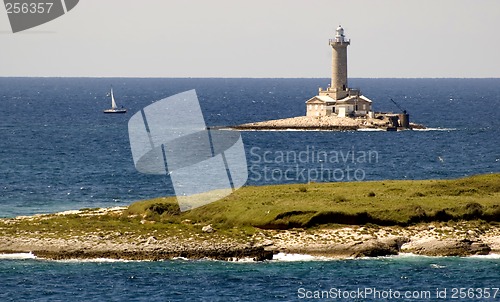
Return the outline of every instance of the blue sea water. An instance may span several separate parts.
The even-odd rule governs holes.
[[[7,301],[286,301],[484,301],[499,301],[500,297],[499,259],[477,258],[447,258],[399,256],[379,259],[297,261],[289,262],[240,263],[213,261],[189,261],[179,260],[155,262],[103,262],[20,260],[0,260],[0,301]],[[460,299],[460,288],[473,290],[469,297]],[[328,291],[319,299],[306,299],[315,295],[317,291]],[[490,299],[484,299],[486,291],[490,291]],[[338,290],[349,292],[347,297],[342,291],[339,296]],[[441,294],[446,289],[446,295]]]
[[[208,126],[221,126],[297,116],[305,113],[305,100],[316,94],[318,86],[325,86],[329,79],[160,79],[64,78],[0,78],[0,218],[91,207],[124,206],[136,200],[174,194],[172,186],[167,177],[139,174],[134,167],[127,132],[128,119],[143,107],[168,96],[195,88]],[[364,94],[373,100],[375,111],[399,111],[389,100],[394,99],[411,114],[411,120],[429,127],[429,131],[359,132],[250,131],[242,133],[249,169],[248,185],[256,185],[318,181],[341,181],[356,180],[453,178],[482,173],[500,173],[500,112],[500,79],[351,79],[350,86],[361,88]],[[298,300],[297,291],[300,286],[313,291],[333,287],[349,289],[371,286],[398,289],[415,289],[465,287],[500,287],[498,259],[420,258],[396,258],[371,260],[243,264],[204,261],[188,262],[55,262],[35,260],[0,260],[0,300],[27,300],[58,301],[75,300],[200,301],[234,300],[249,301],[291,301]],[[103,115],[102,110],[111,106],[106,94],[112,84],[117,102],[130,110],[126,115]],[[346,161],[326,161],[314,155],[321,151],[346,157]],[[298,160],[279,158],[280,154],[302,154],[306,155]],[[316,173],[326,170],[334,173],[320,179]],[[377,154],[368,160],[359,159],[360,154]]]
[[[316,94],[318,86],[325,86],[327,79],[127,79],[73,78],[0,78],[0,217],[4,217],[91,207],[105,207],[126,205],[136,200],[174,194],[167,177],[140,174],[135,170],[130,149],[127,124],[133,113],[158,100],[186,90],[196,89],[207,125],[212,126],[234,125],[249,122],[291,117],[305,114],[305,100]],[[315,181],[314,173],[305,176],[301,171],[314,172],[323,169],[333,172],[317,181],[345,181],[353,179],[353,173],[346,170],[359,170],[356,176],[357,180],[454,178],[474,174],[500,171],[499,127],[500,79],[351,79],[351,86],[362,88],[365,95],[373,99],[375,111],[399,111],[388,99],[393,98],[410,113],[412,121],[424,124],[436,131],[370,132],[303,132],[297,131],[275,132],[243,132],[242,136],[246,151],[249,171],[248,185]],[[101,111],[111,106],[106,95],[111,84],[114,88],[115,96],[119,104],[129,108],[129,113],[122,115],[105,115]],[[339,162],[321,162],[314,154],[319,151],[344,155],[348,160]],[[305,153],[301,160],[277,158],[280,152]],[[358,154],[371,152],[376,155],[365,161],[358,160]],[[356,154],[354,161],[348,154]]]

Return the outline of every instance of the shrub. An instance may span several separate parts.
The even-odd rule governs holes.
[[[298,192],[305,193],[308,191],[306,187],[304,186],[302,186],[298,188]]]
[[[414,192],[416,193],[412,194],[412,197],[422,197],[426,196],[424,193],[420,192]]]
[[[149,211],[153,214],[156,214],[161,215],[165,213],[171,215],[178,215],[180,214],[180,210],[178,205],[177,204],[169,203],[156,203],[151,205],[146,209]]]
[[[339,203],[343,202],[347,202],[349,200],[343,196],[335,196],[334,199],[335,202]]]

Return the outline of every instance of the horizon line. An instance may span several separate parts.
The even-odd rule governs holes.
[[[181,77],[183,76],[177,77],[160,77],[162,76],[154,77],[128,76],[0,76],[0,78],[65,78],[69,79],[74,78],[86,78],[105,79],[109,78],[118,79],[331,79],[328,77]],[[500,79],[500,76],[496,77],[348,77],[348,79]]]

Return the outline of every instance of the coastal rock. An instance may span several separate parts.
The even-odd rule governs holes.
[[[491,248],[493,254],[494,253],[500,253],[500,234],[497,234],[497,236],[481,236],[481,241],[485,243]]]
[[[275,243],[271,240],[265,240],[260,244],[263,246],[271,246]]]
[[[400,251],[402,247],[404,244],[409,242],[410,240],[411,239],[407,237],[395,236],[390,236],[379,240],[383,243],[387,245]]]
[[[336,242],[315,243],[306,245],[300,244],[289,245],[285,247],[277,246],[275,250],[285,253],[290,253],[305,254],[329,257],[344,258],[375,257],[393,255],[397,255],[399,252],[402,245],[409,240],[407,237],[390,236],[382,239],[374,239],[374,238],[362,241],[340,243]]]
[[[365,129],[378,129],[385,130],[389,124],[389,119],[385,117],[381,119],[365,117],[357,117],[353,118],[349,117],[340,117],[332,115],[333,116],[320,116],[316,117],[308,116],[301,116],[289,118],[250,123],[229,127],[238,130],[279,130],[288,129],[311,130],[337,130],[339,131]],[[410,123],[410,127],[414,129],[420,129],[425,128],[424,126]]]
[[[155,243],[158,241],[156,238],[157,237],[151,236],[147,239],[146,243],[147,245]]]
[[[486,244],[482,242],[472,242],[470,246],[470,251],[472,255],[487,255],[491,252],[491,248]]]
[[[211,233],[215,232],[215,230],[211,225],[207,225],[207,226],[202,227],[202,231],[207,233]]]
[[[397,255],[401,247],[404,243],[408,241],[408,238],[402,237],[389,237],[382,240],[375,239],[371,239],[366,241],[357,243],[352,246],[353,257],[375,257],[393,255]]]
[[[491,249],[488,245],[480,241],[474,241],[467,239],[460,240],[456,239],[423,239],[410,242],[406,244],[402,247],[402,251],[413,253],[420,255],[435,256],[459,256],[482,255],[486,255],[490,253]]]

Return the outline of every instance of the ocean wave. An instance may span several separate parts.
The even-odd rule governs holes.
[[[441,258],[443,257],[437,256],[432,256],[422,255],[411,253],[406,253],[402,252],[396,255],[389,256],[387,257],[396,258]]]
[[[332,258],[320,256],[316,256],[305,254],[295,254],[280,253],[273,255],[273,259],[272,261],[295,262],[300,261],[320,261],[337,260],[336,258]]]
[[[382,260],[386,259],[401,260],[407,259],[409,260],[415,258],[434,258],[441,259],[445,257],[441,256],[432,256],[422,255],[411,253],[407,253],[401,252],[396,255],[391,255],[374,257],[370,257],[366,256],[366,257],[351,258],[347,258],[345,259],[364,260],[378,260],[376,259]]]
[[[135,260],[123,259],[103,258],[97,258],[81,259],[75,258],[73,259],[52,260],[49,259],[47,260],[60,262],[73,263],[78,262],[78,263],[82,262],[93,263],[106,263],[119,262],[123,263],[130,262],[147,262],[152,260]],[[48,259],[43,259],[46,260]]]
[[[413,258],[432,258],[437,259],[452,258],[456,258],[456,256],[436,256],[420,255],[412,253],[400,253],[397,255],[378,257],[374,258],[366,257],[366,259],[388,258],[396,259]],[[500,254],[490,254],[486,255],[473,255],[461,257],[459,258],[466,258],[487,259],[500,259]]]
[[[363,132],[386,132],[386,130],[378,128],[361,128],[356,131]]]
[[[4,254],[0,254],[0,260],[7,259],[12,259],[16,260],[25,259],[33,259],[37,258],[35,255],[30,252],[31,253],[14,253]]]
[[[500,254],[489,254],[487,255],[475,255],[469,256],[470,258],[485,259],[500,259]]]
[[[454,128],[426,128],[424,129],[413,129],[413,131],[424,131],[422,132],[429,131],[455,131],[458,129]]]

